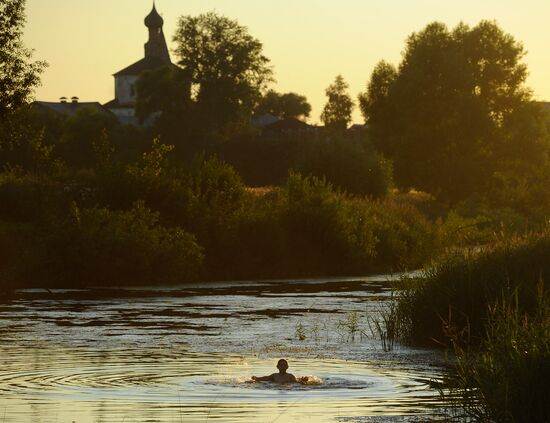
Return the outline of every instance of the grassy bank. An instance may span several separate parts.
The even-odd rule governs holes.
[[[550,389],[547,384],[550,377],[550,298],[540,284],[539,302],[529,315],[520,311],[518,295],[508,298],[504,297],[489,308],[485,329],[478,348],[456,346],[457,364],[457,372],[451,383],[454,387],[449,398],[476,421],[516,423],[523,422],[546,422],[550,420]]]
[[[479,340],[484,333],[488,307],[505,296],[517,294],[519,311],[528,314],[534,310],[537,303],[537,287],[541,281],[550,278],[550,230],[534,233],[529,235],[508,237],[481,248],[464,250],[450,253],[424,272],[422,277],[406,280],[399,299],[399,313],[402,324],[402,336],[408,342],[421,345],[446,345],[450,336],[468,331],[472,342]]]
[[[547,385],[550,374],[550,291],[545,283],[550,273],[550,231],[546,231],[499,241],[487,247],[450,254],[424,273],[423,277],[405,280],[397,302],[397,310],[393,315],[403,341],[416,345],[445,346],[454,350],[457,358],[456,373],[449,382],[453,388],[448,399],[476,421],[489,422],[517,422],[550,421],[550,390]]]

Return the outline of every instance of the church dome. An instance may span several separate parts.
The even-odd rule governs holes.
[[[146,17],[144,21],[146,27],[151,28],[160,28],[162,27],[164,22],[162,17],[160,16],[156,10],[155,5],[153,5],[153,8],[151,12]]]

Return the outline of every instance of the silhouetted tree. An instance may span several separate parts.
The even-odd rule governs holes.
[[[25,21],[24,11],[25,7],[25,0],[3,0],[0,4],[0,118],[28,102],[33,90],[40,81],[39,76],[45,66],[45,62],[31,62],[32,52],[23,45],[22,38],[22,31]]]
[[[118,124],[118,122],[114,116],[110,114],[100,112],[93,108],[86,107],[79,110],[65,121],[63,134],[58,142],[55,146],[57,155],[69,165],[73,167],[92,167],[112,153],[107,153],[107,151],[112,149],[111,143],[108,136],[113,133]]]
[[[174,39],[176,45],[175,52],[178,57],[178,63],[190,77],[193,98],[196,102],[203,125],[217,129],[222,128],[230,122],[249,117],[267,84],[272,80],[272,71],[269,65],[269,59],[262,54],[262,43],[249,34],[247,28],[226,17],[210,12],[196,17],[186,16],[180,17]]]
[[[521,61],[524,55],[523,46],[510,35],[503,32],[494,22],[483,21],[473,28],[461,23],[451,31],[442,23],[433,23],[408,38],[402,61],[397,71],[392,66],[382,62],[375,68],[366,92],[360,96],[361,109],[380,149],[394,160],[396,179],[401,186],[418,188],[433,193],[450,202],[455,202],[486,189],[493,174],[508,160],[533,160],[540,165],[546,161],[548,149],[547,135],[539,123],[540,114],[528,105],[531,100],[530,92],[523,86],[528,71]],[[512,128],[524,128],[518,132]]]
[[[164,142],[175,145],[180,153],[185,151],[191,142],[195,142],[199,132],[199,128],[197,120],[197,107],[191,96],[191,80],[188,74],[176,66],[172,65],[151,71],[147,71],[141,74],[136,84],[137,99],[136,106],[136,116],[143,122],[148,119],[155,119],[156,130]]]
[[[311,110],[311,106],[307,101],[306,97],[291,92],[282,94],[271,89],[260,101],[256,111],[257,114],[264,114],[269,113],[280,118],[305,118],[309,117]]]
[[[386,135],[383,131],[391,127],[391,119],[393,119],[394,113],[392,109],[392,105],[389,101],[389,91],[397,76],[397,71],[394,66],[382,60],[376,65],[365,93],[361,93],[358,97],[360,110],[366,122],[369,123],[374,122],[374,126],[371,128],[374,135],[374,139],[382,142],[386,139]],[[383,144],[378,146],[380,150],[387,152],[388,146]],[[380,131],[380,133],[374,133],[374,131]]]
[[[351,120],[351,116],[354,105],[354,103],[347,91],[349,86],[344,80],[342,76],[338,75],[333,83],[325,90],[328,100],[321,115],[321,119],[327,128],[333,130],[341,130],[346,129]]]

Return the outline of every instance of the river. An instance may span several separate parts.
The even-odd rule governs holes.
[[[421,422],[438,416],[445,411],[433,383],[443,377],[445,359],[439,351],[397,346],[387,353],[369,328],[390,296],[389,276],[351,278],[198,284],[173,287],[72,290],[18,290],[12,299],[0,304],[0,423],[27,423],[236,422]],[[315,376],[311,385],[275,386],[269,383],[251,383],[250,376],[274,373],[278,358],[287,358],[292,374]]]

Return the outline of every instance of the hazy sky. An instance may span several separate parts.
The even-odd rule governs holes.
[[[350,92],[354,98],[364,87],[375,64],[382,59],[398,64],[406,36],[436,19],[454,27],[460,20],[473,26],[482,19],[495,19],[503,29],[522,41],[528,53],[525,60],[530,72],[528,83],[538,100],[550,100],[550,0],[276,0],[157,0],[157,10],[165,19],[164,31],[170,47],[177,19],[181,15],[194,15],[213,10],[237,20],[264,44],[265,55],[271,59],[277,81],[273,88],[283,92],[292,91],[305,95],[313,106],[311,121],[317,122],[325,100],[324,91],[337,74],[342,74],[350,85]],[[35,49],[35,58],[47,61],[50,65],[43,76],[43,85],[36,90],[37,99],[55,101],[62,96],[78,96],[81,100],[106,102],[114,98],[114,84],[112,74],[143,57],[143,45],[147,39],[147,31],[142,21],[152,7],[152,0],[27,0],[27,25],[25,31],[26,46]],[[360,114],[356,112],[353,120],[360,121]]]

